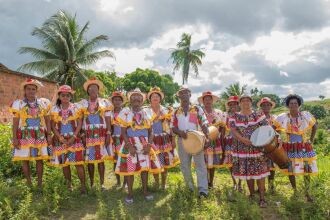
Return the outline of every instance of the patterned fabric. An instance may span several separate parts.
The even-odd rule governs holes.
[[[205,113],[201,107],[196,105],[191,105],[188,112],[187,116],[185,116],[184,112],[182,107],[179,107],[174,113],[171,120],[171,124],[170,126],[171,128],[176,127],[181,130],[185,131],[190,130],[200,130],[200,127],[208,125],[208,121],[206,117]]]
[[[49,153],[51,157],[50,161],[49,161],[48,165],[58,167],[64,167],[70,165],[79,165],[84,164],[85,149],[79,136],[75,139],[74,143],[69,146],[60,142],[55,135],[53,138],[53,145],[49,149]],[[50,112],[52,122],[55,123],[55,127],[64,139],[68,140],[73,137],[75,130],[77,126],[77,120],[81,119],[82,115],[80,114],[79,109],[76,104],[70,104],[69,108],[64,111],[58,106],[53,106]]]
[[[265,177],[269,175],[269,169],[267,165],[267,159],[264,155],[260,149],[250,146],[244,144],[238,140],[234,141],[232,157],[233,155],[233,177],[241,179],[260,179]],[[249,139],[254,131],[259,127],[268,124],[265,115],[261,112],[254,112],[251,114],[246,116],[239,113],[230,114],[229,118],[230,128],[232,129],[236,129],[240,134],[242,136]]]
[[[276,115],[270,115],[267,117],[266,115],[266,120],[267,120],[269,125],[272,126],[273,126],[273,127],[276,131],[278,128],[278,126],[275,120],[276,119]],[[269,158],[267,158],[267,164],[270,170],[273,171],[277,169],[278,168],[273,161]]]
[[[223,140],[225,152],[224,153],[224,157],[223,166],[226,167],[232,167],[232,150],[235,139],[234,139],[229,127],[229,119],[228,114],[229,113],[225,112],[223,114],[223,122],[225,125],[226,132],[225,133],[224,142]]]
[[[151,173],[159,173],[163,171],[162,167],[158,158],[152,147],[149,154],[145,155],[143,151],[144,146],[148,143],[148,130],[151,126],[151,117],[144,108],[139,112],[134,112],[129,108],[124,108],[117,117],[117,120],[120,122],[121,126],[127,128],[127,135],[131,144],[135,147],[136,151],[136,155],[134,156],[131,155],[127,146],[123,143],[118,153],[118,160],[116,166],[115,173],[121,175],[127,176],[130,175],[139,174],[144,171],[147,171]]]
[[[86,146],[85,163],[97,163],[104,162],[104,160],[112,160],[114,155],[113,154],[112,147],[109,143],[109,146],[105,146],[105,141],[107,128],[106,127],[105,117],[110,117],[113,106],[109,100],[101,98],[97,98],[96,102],[91,104],[88,100],[83,100],[78,103],[80,109],[80,113],[83,117],[83,125],[82,129],[86,136]]]
[[[222,142],[220,134],[219,134],[218,138],[210,143],[210,146],[205,149],[204,150],[205,162],[208,169],[215,168],[219,168],[227,166],[225,163],[224,165],[222,160],[223,152],[222,147]],[[225,126],[223,116],[224,118],[223,112],[219,110],[215,109],[211,111],[213,112],[208,113],[204,110],[207,119],[209,124],[207,125],[211,126],[215,126],[218,128]]]
[[[170,123],[173,110],[172,108],[166,108],[160,105],[160,114],[156,115],[151,107],[145,109],[150,117],[151,115],[152,126],[154,137],[154,142],[153,149],[157,155],[160,161],[163,168],[168,169],[174,167],[179,163],[179,159],[176,151],[173,147],[172,142],[172,137],[170,129]]]
[[[316,120],[313,115],[306,111],[302,112],[299,112],[298,117],[295,118],[291,117],[289,113],[284,113],[279,115],[276,119],[278,125],[278,129],[286,135],[283,141],[283,147],[289,157],[290,161],[288,169],[281,170],[284,174],[289,175],[315,175],[318,173],[317,162],[316,164],[317,157],[312,145],[310,144],[308,135],[307,135],[316,122]]]
[[[28,103],[27,99],[19,100],[15,100],[10,107],[10,111],[14,117],[19,119],[19,124],[17,132],[17,136],[19,143],[20,149],[14,148],[12,144],[11,146],[13,149],[13,161],[26,160],[45,160],[49,159],[47,148],[48,146],[46,138],[46,127],[44,117],[48,116],[51,105],[49,100],[44,98],[38,98],[32,103]]]
[[[111,123],[112,137],[112,141],[111,146],[112,144],[112,150],[114,155],[113,158],[114,162],[117,162],[118,158],[118,154],[124,142],[123,138],[121,134],[121,127],[119,122],[117,119],[119,113],[114,113],[112,110],[111,112]]]

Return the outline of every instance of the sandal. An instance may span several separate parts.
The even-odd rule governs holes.
[[[145,200],[148,201],[152,201],[154,199],[153,195],[149,194],[150,195],[145,195]]]
[[[267,206],[267,202],[264,200],[260,200],[259,203],[259,207],[262,208],[266,208]]]
[[[126,197],[125,199],[125,203],[128,205],[135,203],[134,202],[133,198]]]

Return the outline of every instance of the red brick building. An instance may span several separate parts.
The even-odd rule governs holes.
[[[29,78],[37,79],[44,85],[38,92],[37,97],[43,97],[47,98],[51,100],[53,99],[57,89],[57,82],[31,75],[15,71],[8,69],[7,67],[0,63],[0,123],[6,123],[10,122],[12,117],[8,110],[9,105],[17,98],[22,98],[23,92],[20,86],[22,82]]]

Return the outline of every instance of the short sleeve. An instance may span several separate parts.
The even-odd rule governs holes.
[[[117,117],[117,121],[118,121],[121,127],[128,127],[129,125],[128,118],[129,110],[128,108],[124,108],[124,109],[120,111]]]
[[[9,111],[12,113],[14,117],[20,117],[20,113],[22,102],[22,100],[15,100],[10,106]]]

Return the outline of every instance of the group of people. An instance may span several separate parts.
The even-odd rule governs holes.
[[[210,91],[204,92],[198,99],[198,104],[191,104],[191,90],[183,85],[176,94],[180,101],[180,106],[175,109],[163,106],[164,94],[158,87],[154,87],[146,94],[137,89],[126,93],[117,90],[107,99],[98,97],[104,86],[103,83],[94,77],[85,82],[83,87],[89,97],[76,103],[72,102],[74,91],[69,85],[63,85],[58,88],[56,103],[52,104],[48,99],[36,97],[41,85],[37,80],[29,79],[22,83],[24,98],[13,101],[10,109],[13,114],[13,161],[23,161],[23,172],[29,186],[31,183],[30,161],[36,161],[38,187],[42,186],[43,165],[44,161],[50,166],[61,167],[69,189],[72,189],[70,165],[75,165],[81,184],[81,193],[87,193],[85,171],[85,164],[87,168],[91,187],[94,185],[95,166],[97,165],[101,188],[104,189],[105,161],[113,161],[118,187],[127,186],[128,194],[125,198],[125,204],[133,204],[133,189],[134,176],[141,175],[144,198],[148,201],[154,198],[148,191],[148,174],[152,174],[157,188],[166,189],[167,171],[179,164],[187,187],[193,192],[195,188],[191,169],[193,161],[196,172],[199,197],[208,197],[208,191],[213,188],[215,169],[225,167],[230,168],[234,189],[242,191],[241,181],[246,179],[251,199],[258,191],[260,207],[266,207],[265,192],[265,177],[269,179],[269,190],[274,191],[274,181],[276,165],[266,156],[261,148],[254,147],[250,139],[252,133],[260,126],[269,125],[283,134],[280,142],[289,157],[288,168],[280,171],[288,175],[293,189],[296,190],[295,175],[304,175],[307,200],[312,201],[309,190],[310,175],[317,174],[316,155],[312,145],[317,127],[315,118],[308,112],[298,110],[304,101],[299,95],[288,95],[284,101],[290,111],[276,116],[270,113],[275,104],[269,97],[262,98],[258,103],[259,110],[253,110],[251,97],[247,95],[229,97],[226,103],[226,113],[214,108],[214,103],[220,99]],[[194,155],[187,153],[182,145],[182,140],[187,138],[187,133],[191,130],[202,131],[206,138],[204,150]],[[209,139],[209,126],[218,127],[219,134],[216,139]],[[255,179],[257,183],[257,192],[255,188]],[[122,184],[120,176],[124,176]],[[149,105],[144,105],[148,99]]]

